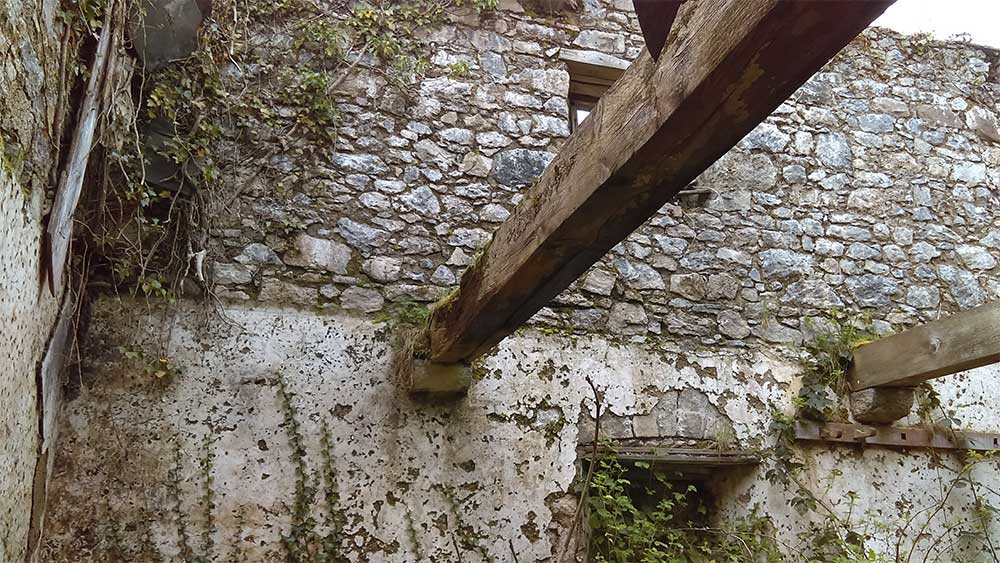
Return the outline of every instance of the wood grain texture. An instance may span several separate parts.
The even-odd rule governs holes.
[[[46,245],[43,258],[49,262],[43,265],[48,278],[48,284],[52,295],[60,295],[66,263],[73,231],[73,217],[79,202],[91,152],[101,104],[100,95],[107,68],[114,66],[113,58],[116,52],[112,44],[115,33],[114,19],[109,15],[102,30],[80,111],[78,125],[73,134],[65,168],[60,178],[45,234]],[[114,14],[114,3],[108,13]]]
[[[458,294],[436,307],[431,320],[431,358],[441,363],[467,361],[484,354],[538,311],[732,147],[890,5],[893,0],[793,1],[700,0],[684,3],[659,62],[644,53],[613,86],[500,228],[477,264],[464,273]]]
[[[852,363],[848,372],[848,380],[853,391],[874,387],[908,387],[935,378],[991,364],[1000,361],[1000,302],[992,302],[984,305],[901,332],[860,347],[854,351]]]

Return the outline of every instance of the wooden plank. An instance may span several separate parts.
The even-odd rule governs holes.
[[[63,276],[73,230],[73,219],[80,197],[99,116],[101,87],[108,67],[113,67],[114,63],[107,64],[116,51],[113,47],[114,25],[112,18],[108,16],[103,27],[80,111],[78,124],[72,138],[67,162],[59,183],[45,233],[46,244],[44,248],[43,263],[48,279],[49,291],[56,296],[61,290]],[[108,13],[114,13],[114,2]]]
[[[476,265],[464,273],[458,293],[438,305],[432,315],[430,330],[431,360],[444,363],[467,361],[485,353],[529,318],[652,215],[749,132],[891,4],[893,0],[858,0],[795,2],[775,0],[704,0],[683,5],[671,40],[657,63],[645,52],[613,86],[496,233]]]
[[[848,381],[853,391],[874,387],[896,387],[913,386],[927,380],[991,364],[1000,361],[1000,301],[993,302],[888,336],[855,349],[848,373]]]
[[[796,425],[796,440],[859,444],[905,448],[922,448],[985,451],[995,451],[1000,449],[1000,434],[968,431],[937,432],[924,428],[907,428],[883,426],[871,426],[843,423],[820,423],[800,420]]]

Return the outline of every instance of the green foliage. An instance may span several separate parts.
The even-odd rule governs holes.
[[[283,413],[285,429],[289,444],[296,478],[289,533],[281,537],[289,563],[330,563],[344,560],[339,550],[343,527],[346,520],[339,506],[340,500],[336,482],[336,473],[331,454],[331,439],[328,425],[323,424],[321,437],[322,455],[321,478],[314,478],[306,460],[305,442],[294,401],[294,395],[289,392],[284,378],[279,376],[278,398]],[[325,533],[320,532],[312,511],[319,485],[324,486],[324,500],[326,507],[324,518]]]
[[[802,387],[796,405],[803,416],[818,420],[830,420],[836,416],[836,404],[835,397],[846,392],[846,374],[854,349],[875,340],[877,336],[871,328],[871,319],[864,317],[850,316],[836,309],[828,311],[825,320],[828,328],[814,327],[818,334],[815,340],[804,345],[805,356],[801,362],[803,373]]]
[[[390,305],[384,309],[375,316],[374,321],[378,323],[388,323],[394,328],[420,328],[426,326],[430,319],[431,309],[426,305],[422,303],[410,302],[403,302]]]
[[[919,552],[924,561],[944,561],[957,560],[953,551],[960,542],[966,550],[978,547],[997,561],[997,555],[990,536],[992,523],[1000,510],[987,501],[989,497],[979,482],[970,476],[974,468],[987,463],[1000,466],[1000,453],[964,452],[965,460],[952,478],[941,476],[937,487],[944,493],[932,505],[917,508],[905,501],[897,503],[898,515],[888,521],[880,511],[859,516],[855,514],[856,493],[850,492],[837,509],[824,499],[834,481],[844,475],[835,469],[826,476],[827,490],[818,492],[806,485],[800,476],[806,464],[800,459],[795,443],[795,419],[775,411],[771,427],[777,438],[775,446],[766,454],[771,465],[765,474],[766,479],[792,495],[788,503],[804,516],[807,528],[799,534],[801,560],[810,563],[911,563]],[[954,492],[963,489],[968,490],[973,501],[972,514],[949,514]],[[893,556],[875,550],[873,545],[893,546]],[[938,467],[947,468],[946,462],[933,452]]]
[[[770,523],[759,516],[755,507],[745,518],[730,522],[722,528],[708,525],[708,508],[696,484],[675,482],[649,463],[637,462],[630,471],[612,454],[599,459],[591,481],[588,502],[590,528],[592,533],[589,549],[596,563],[645,563],[728,562],[751,561],[766,563],[781,561]]]
[[[957,417],[957,410],[945,408],[938,393],[931,382],[927,381],[920,384],[917,390],[918,405],[917,414],[923,421],[934,429],[945,431],[957,430],[962,424],[961,420]]]
[[[295,127],[300,128],[313,138],[324,140],[331,143],[335,140],[335,129],[338,119],[338,111],[331,92],[331,83],[329,74],[305,68],[300,68],[285,79],[286,86],[282,95],[282,102],[294,108]]]
[[[180,373],[179,369],[172,364],[169,358],[148,353],[139,346],[118,346],[118,351],[127,360],[136,363],[141,367],[143,376],[158,386],[164,386],[174,380]]]
[[[457,61],[448,65],[449,71],[449,77],[455,79],[468,77],[470,74],[470,67],[468,63],[464,61]]]

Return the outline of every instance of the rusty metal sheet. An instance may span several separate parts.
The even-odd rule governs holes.
[[[633,0],[634,5],[648,50],[654,59],[658,59],[666,42],[681,5],[686,0]]]
[[[904,448],[923,448],[986,451],[1000,450],[1000,434],[994,433],[963,431],[933,431],[926,428],[909,428],[885,426],[872,426],[844,423],[821,423],[805,421],[799,421],[796,425],[796,439],[803,441],[815,441],[837,443],[845,443]]]

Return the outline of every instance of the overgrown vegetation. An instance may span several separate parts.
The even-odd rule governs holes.
[[[439,25],[456,12],[485,12],[495,8],[498,0],[380,0],[340,9],[308,0],[214,0],[212,14],[204,24],[197,51],[158,70],[116,71],[106,86],[105,108],[99,136],[103,151],[96,151],[85,198],[83,223],[91,227],[80,235],[86,255],[83,284],[92,276],[109,283],[114,290],[147,297],[172,299],[185,292],[212,295],[206,268],[215,252],[209,237],[219,218],[232,211],[249,177],[272,174],[271,161],[277,154],[302,162],[329,156],[335,146],[340,118],[337,101],[346,82],[362,72],[388,85],[390,96],[408,96],[410,88],[429,66],[421,32]],[[94,30],[113,19],[123,29],[124,16],[139,7],[135,0],[65,0],[66,19],[75,25],[77,41],[94,42]],[[285,177],[274,177],[275,194],[288,193]],[[246,172],[248,161],[259,167],[256,174]]]
[[[744,518],[715,526],[711,524],[702,486],[691,482],[672,480],[664,470],[648,462],[636,462],[629,469],[612,453],[599,459],[591,481],[588,507],[591,536],[589,546],[590,560],[600,563],[675,563],[725,561],[729,562],[748,561],[767,563],[782,561],[770,523],[753,509]]]
[[[837,400],[838,396],[844,395],[847,390],[846,375],[853,352],[856,348],[877,339],[870,318],[849,315],[841,311],[834,309],[829,311],[821,325],[811,327],[816,334],[816,339],[803,345],[805,354],[801,362],[802,374],[802,388],[794,404],[802,416],[816,420],[846,419],[846,412]]]

